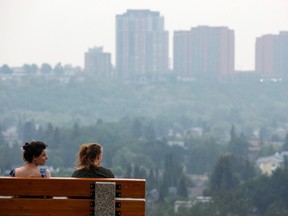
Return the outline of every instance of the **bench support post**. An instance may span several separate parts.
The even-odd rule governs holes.
[[[115,182],[96,182],[95,185],[95,209],[94,216],[115,216],[115,202],[116,186]]]

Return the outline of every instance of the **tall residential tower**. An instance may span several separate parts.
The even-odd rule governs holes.
[[[210,80],[221,79],[226,76],[227,77],[233,75],[235,69],[234,56],[235,43],[234,40],[234,31],[229,29],[226,27],[219,27],[200,26],[193,28],[189,31],[174,31],[174,38],[173,61],[173,68],[176,75],[183,77],[187,77],[199,79]]]
[[[272,77],[279,78],[288,77],[288,32],[283,31],[276,35],[269,34],[261,36],[256,39],[256,48],[255,57],[256,61],[255,64],[255,68],[256,72],[260,73],[264,77]]]
[[[144,77],[155,77],[167,73],[168,69],[168,32],[164,30],[164,18],[157,12],[146,10],[127,10],[124,14],[116,16],[116,69],[118,77],[129,79],[136,79]]]

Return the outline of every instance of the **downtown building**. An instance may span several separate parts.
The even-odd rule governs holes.
[[[168,52],[169,37],[168,31],[164,31],[164,17],[160,16],[159,12],[156,12],[148,10],[128,10],[123,14],[116,16],[116,72],[118,77],[126,79],[157,78],[168,73],[168,60],[169,59]]]
[[[232,78],[235,70],[235,44],[234,31],[229,29],[226,27],[219,27],[199,26],[193,28],[189,31],[182,30],[180,31],[174,31],[173,42],[173,69],[176,76],[184,78],[190,78],[198,80],[219,80]]]
[[[84,69],[87,74],[96,75],[96,76],[104,78],[104,77],[107,78],[112,76],[112,70],[111,55],[112,54],[103,52],[103,48],[101,47],[93,47],[95,48],[90,48],[84,55]]]
[[[276,35],[270,34],[264,35],[260,37],[256,38],[255,53],[255,71],[260,74],[264,78],[288,78],[288,31],[283,31]]]

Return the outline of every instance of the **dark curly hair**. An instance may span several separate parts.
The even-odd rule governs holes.
[[[36,157],[40,156],[40,155],[45,148],[46,150],[47,145],[44,143],[40,141],[31,141],[30,143],[26,142],[22,147],[24,151],[23,154],[23,159],[28,162],[30,163],[32,162],[34,157]]]

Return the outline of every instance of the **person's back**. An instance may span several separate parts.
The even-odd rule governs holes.
[[[114,178],[114,175],[111,170],[101,166],[102,156],[102,147],[100,144],[96,144],[92,143],[93,144],[82,144],[79,151],[76,165],[76,169],[72,175],[72,177],[85,178]]]
[[[23,147],[24,153],[23,151],[23,156],[24,160],[26,163],[22,166],[18,168],[12,169],[10,173],[10,176],[17,177],[51,177],[51,173],[49,169],[44,168],[40,168],[37,166],[41,166],[45,165],[46,161],[48,158],[45,150],[47,146],[46,144],[40,141],[33,141],[30,143],[26,143]]]
[[[88,170],[84,168],[75,170],[73,174],[72,173],[72,177],[87,178],[114,178],[114,175],[111,170],[108,169],[103,167],[93,167],[95,168],[91,168]]]

